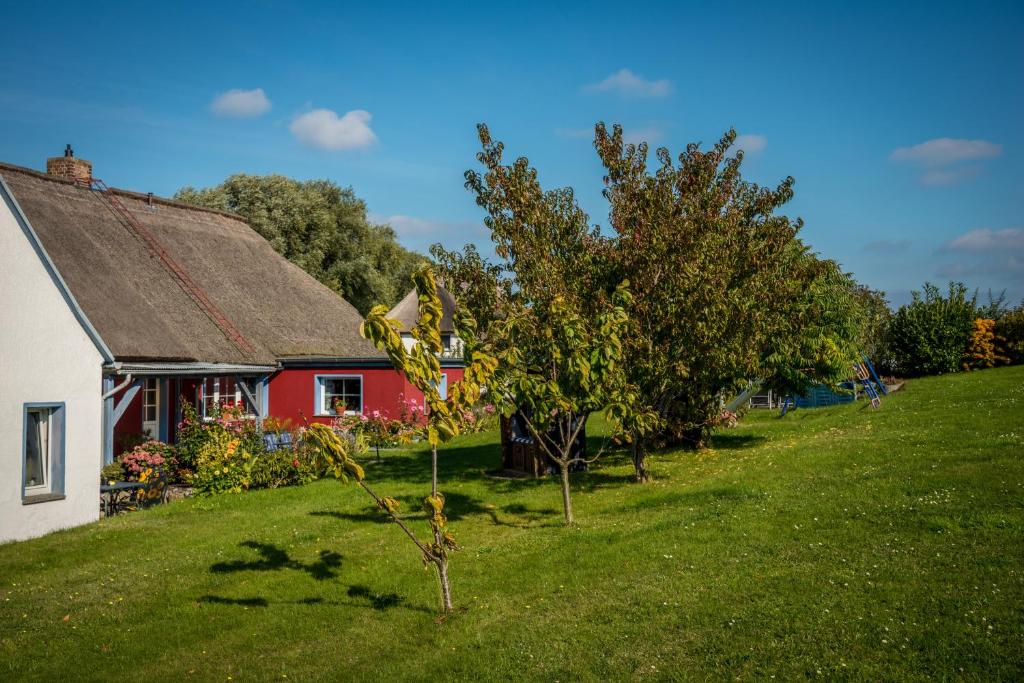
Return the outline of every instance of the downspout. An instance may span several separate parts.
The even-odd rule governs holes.
[[[132,383],[133,379],[130,372],[126,377],[125,381],[115,387],[106,393],[102,395],[102,400],[110,399],[126,387]]]

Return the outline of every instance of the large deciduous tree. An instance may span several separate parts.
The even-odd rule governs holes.
[[[615,238],[606,245],[612,280],[627,278],[635,285],[625,365],[648,407],[659,415],[658,442],[702,445],[719,416],[722,397],[749,380],[806,369],[809,356],[821,362],[830,332],[812,333],[794,317],[808,323],[810,310],[821,310],[812,285],[820,279],[823,290],[830,268],[808,253],[796,236],[803,223],[775,212],[792,197],[794,180],[788,177],[772,189],[742,180],[742,150],[729,154],[737,134],[731,130],[707,151],[692,143],[675,159],[662,147],[650,161],[646,143],[626,144],[620,126],[596,125],[595,146],[606,170],[605,191]],[[647,480],[643,439],[634,439],[634,462],[638,480]]]
[[[235,174],[218,185],[203,189],[184,187],[176,193],[175,200],[237,213],[281,254],[350,302],[364,316],[375,303],[395,304],[404,295],[413,269],[426,260],[424,256],[402,248],[390,226],[369,223],[365,203],[349,188],[342,188],[328,180],[299,181],[279,175]]]

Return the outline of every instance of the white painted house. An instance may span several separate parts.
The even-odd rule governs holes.
[[[17,203],[7,183],[0,176],[0,254],[4,260],[0,272],[0,344],[0,541],[23,539],[98,519],[99,482],[98,468],[101,461],[103,405],[96,389],[102,385],[103,365],[112,358],[82,312]]]

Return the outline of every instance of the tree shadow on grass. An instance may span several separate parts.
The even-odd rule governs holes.
[[[286,569],[305,571],[313,578],[321,581],[337,577],[336,569],[341,566],[342,556],[334,551],[321,550],[317,560],[307,563],[291,558],[286,551],[274,545],[250,540],[239,544],[243,547],[254,549],[260,557],[255,560],[236,560],[214,563],[210,568],[211,573],[230,573],[244,571],[276,571]]]
[[[710,438],[710,445],[712,449],[721,450],[746,449],[755,447],[767,441],[766,437],[762,435],[744,434],[731,434],[715,433]]]
[[[276,605],[339,606],[369,607],[376,611],[386,611],[397,607],[432,614],[432,610],[422,606],[415,606],[407,604],[406,598],[394,592],[378,593],[363,585],[354,585],[347,588],[346,595],[353,600],[347,601],[326,599],[316,596],[293,600],[278,600],[270,601],[263,597],[231,598],[213,595],[202,595],[196,601],[201,603],[243,607],[247,608],[252,607],[266,608]]]
[[[533,510],[522,504],[510,504],[499,507],[484,503],[479,499],[457,492],[444,493],[445,499],[445,514],[450,522],[458,522],[471,517],[486,516],[496,525],[523,528],[535,526],[547,515],[554,515],[559,512],[552,508],[537,509]],[[340,520],[361,523],[389,524],[394,522],[383,512],[372,505],[358,512],[347,512],[332,510],[315,510],[307,513],[312,516],[329,517]],[[419,507],[421,500],[411,497],[403,497],[400,501],[402,505],[401,518],[407,521],[425,520],[428,515]]]

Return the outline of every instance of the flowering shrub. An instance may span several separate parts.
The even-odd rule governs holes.
[[[488,430],[496,426],[498,418],[496,410],[493,404],[484,402],[479,402],[470,408],[463,411],[460,416],[460,425],[462,433],[475,433]]]
[[[250,487],[252,470],[255,456],[248,448],[242,438],[230,432],[222,426],[213,424],[206,431],[205,441],[199,450],[195,463],[195,469],[190,477],[190,481],[198,493],[206,494],[223,493],[238,493]]]
[[[158,475],[165,473],[170,474],[176,467],[175,448],[169,445],[158,441],[150,441],[135,447],[132,451],[122,454],[120,461],[124,473],[128,481],[143,481],[143,474],[150,473],[146,476]]]
[[[422,428],[419,422],[422,412],[414,409],[418,402],[412,400],[408,402],[402,401],[400,416],[396,419],[389,417],[386,411],[375,410],[368,414],[354,415],[341,415],[332,421],[331,428],[338,434],[365,438],[368,445],[375,448],[378,452],[381,447],[388,448],[411,442],[416,437],[420,435]]]
[[[281,486],[298,485],[309,483],[324,476],[323,466],[319,462],[315,454],[303,441],[301,431],[292,431],[294,445],[290,448],[279,448],[273,451],[261,453],[258,457],[254,458],[250,473],[250,488],[276,488]]]

